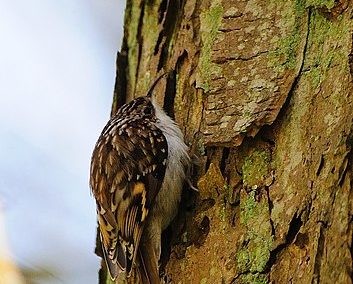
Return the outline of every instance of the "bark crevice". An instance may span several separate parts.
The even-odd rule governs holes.
[[[278,257],[282,252],[284,250],[291,244],[292,244],[299,232],[303,224],[302,220],[301,219],[301,215],[300,213],[297,217],[297,213],[295,213],[289,225],[289,228],[284,243],[278,245],[275,249],[270,252],[270,256],[268,262],[267,262],[265,271],[268,273],[270,272],[273,266],[276,262],[278,258]]]

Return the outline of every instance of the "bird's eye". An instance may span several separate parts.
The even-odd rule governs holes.
[[[144,114],[147,115],[151,115],[152,113],[152,109],[148,107],[147,106],[144,110]]]

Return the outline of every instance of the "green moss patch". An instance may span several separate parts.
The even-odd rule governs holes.
[[[201,13],[200,17],[201,25],[200,32],[201,30],[202,45],[198,68],[199,74],[201,78],[200,82],[198,82],[198,87],[203,88],[207,93],[210,88],[210,83],[212,75],[216,75],[221,72],[220,67],[215,64],[211,62],[212,48],[213,44],[216,39],[218,30],[221,24],[223,12],[223,8],[221,4],[221,1],[217,0],[218,1],[213,1],[211,7],[205,11]]]
[[[271,160],[271,158],[269,150],[257,150],[251,154],[247,157],[246,157],[242,168],[243,176],[243,182],[244,186],[249,187],[258,187],[263,185],[265,180],[268,175],[270,171],[269,167]]]
[[[244,238],[243,246],[238,250],[236,259],[238,271],[243,272],[249,271],[252,273],[263,272],[270,257],[270,252],[273,245],[273,238],[272,234],[267,200],[262,198],[258,202],[256,199],[256,191],[254,190],[249,193],[243,192],[241,196],[240,207],[240,222],[246,231]]]

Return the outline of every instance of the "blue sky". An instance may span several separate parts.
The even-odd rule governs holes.
[[[16,260],[21,268],[37,271],[41,276],[33,280],[34,283],[97,283],[96,279],[99,259],[94,255],[95,229],[96,224],[95,205],[88,186],[88,177],[90,157],[95,142],[101,130],[109,117],[114,83],[116,51],[120,48],[123,28],[123,11],[125,4],[123,0],[71,0],[49,1],[1,0],[0,5],[0,152],[0,200],[5,211],[6,228],[12,251]]]

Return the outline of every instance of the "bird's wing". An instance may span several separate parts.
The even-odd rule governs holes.
[[[111,120],[103,131],[97,143],[92,156],[90,180],[90,184],[97,203],[98,221],[105,260],[113,280],[121,269],[129,275],[133,265],[145,221],[151,207],[161,187],[165,174],[168,151],[168,147],[166,139],[162,132],[152,123],[142,119],[138,120],[129,120],[125,119],[124,123],[119,124],[117,121]]]

